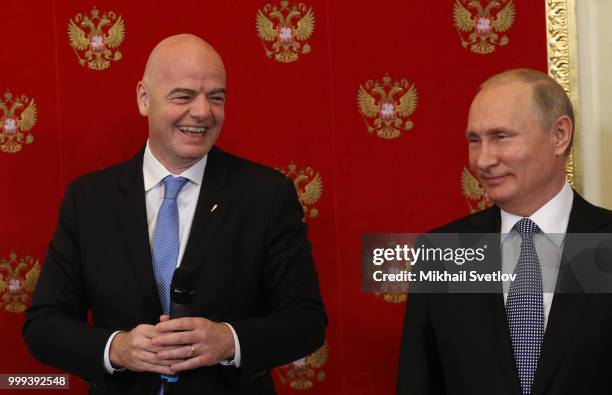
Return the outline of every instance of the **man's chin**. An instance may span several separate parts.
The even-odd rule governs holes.
[[[506,192],[502,191],[497,188],[486,189],[486,197],[489,202],[496,205],[500,207],[511,200],[510,194]]]
[[[213,145],[206,142],[206,144],[192,144],[184,145],[180,151],[183,158],[190,159],[199,159],[205,156],[209,152]]]
[[[199,160],[203,158],[209,151],[207,150],[200,150],[198,151],[192,151],[184,154],[182,157],[183,160],[189,162],[194,162]]]

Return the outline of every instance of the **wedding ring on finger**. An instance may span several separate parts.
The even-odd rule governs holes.
[[[191,353],[190,357],[192,357],[196,355],[197,351],[197,345],[198,347],[197,343],[195,344],[191,344]]]

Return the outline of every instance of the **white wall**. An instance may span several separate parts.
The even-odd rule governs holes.
[[[604,206],[612,209],[612,140],[612,0],[576,0],[578,35],[578,65],[580,84],[580,107],[582,148],[581,157],[583,180],[583,193],[588,200],[595,204]]]

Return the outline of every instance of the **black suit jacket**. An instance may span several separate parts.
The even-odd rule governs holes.
[[[415,294],[408,297],[400,355],[397,393],[415,395],[445,394],[478,395],[520,395],[521,391],[516,371],[502,293],[472,294]],[[550,311],[532,393],[536,395],[612,394],[612,298],[610,294],[569,293],[555,293]],[[612,212],[592,205],[575,193],[567,233],[612,233]],[[496,206],[458,220],[434,231],[454,233],[499,233],[501,226],[500,210]],[[573,283],[572,271],[567,269],[571,263],[562,258],[557,287]],[[585,262],[572,262],[572,264],[589,265],[594,262]],[[569,246],[565,243],[564,254]]]
[[[229,323],[235,328],[241,347],[241,368],[217,365],[181,372],[175,394],[273,394],[274,388],[268,369],[300,358],[322,345],[327,320],[322,303],[302,209],[292,182],[280,173],[213,148],[209,154],[202,187],[182,263],[197,268],[197,292],[192,303],[192,315]],[[147,226],[142,160],[143,151],[130,161],[81,177],[69,185],[62,204],[58,226],[26,317],[23,333],[32,354],[42,362],[79,375],[92,384],[92,394],[154,394],[159,386],[159,374],[128,372],[106,373],[103,364],[103,352],[109,336],[116,330],[128,331],[139,324],[156,324],[162,311],[155,285]]]

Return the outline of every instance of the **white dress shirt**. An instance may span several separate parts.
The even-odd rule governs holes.
[[[204,181],[203,177],[207,161],[207,155],[179,175],[172,174],[159,162],[151,152],[147,141],[143,159],[143,170],[149,240],[152,243],[158,212],[163,201],[164,191],[163,179],[168,175],[181,176],[189,180],[182,189],[177,198],[177,203],[179,215],[179,251],[177,263],[179,267],[184,254],[194,216],[201,187]],[[239,367],[241,359],[240,346],[236,332],[230,324],[225,323],[230,329],[233,336],[235,348],[235,355],[233,361],[222,361],[221,364]],[[107,342],[104,353],[104,366],[110,374],[116,370],[112,367],[109,356],[110,346],[114,337],[120,331],[116,331],[110,336]]]
[[[534,243],[541,267],[543,280],[544,324],[544,329],[546,329],[549,314],[552,303],[562,255],[563,245],[573,201],[573,193],[569,185],[566,181],[559,193],[529,217],[542,230],[534,235]],[[519,259],[520,251],[521,236],[512,228],[522,217],[501,210],[502,273],[513,273]],[[510,282],[504,282],[504,304],[507,300]]]

